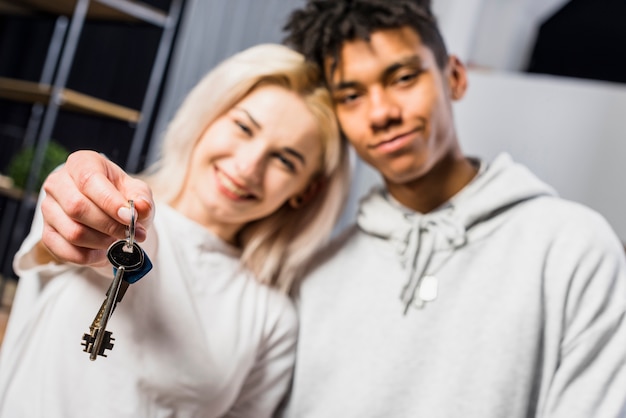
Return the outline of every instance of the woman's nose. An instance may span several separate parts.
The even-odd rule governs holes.
[[[264,149],[258,146],[244,146],[239,149],[236,155],[235,166],[239,174],[244,180],[253,184],[260,184],[265,169],[266,161]]]

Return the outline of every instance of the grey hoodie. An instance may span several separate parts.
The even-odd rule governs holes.
[[[592,210],[557,197],[554,191],[504,153],[488,166],[483,166],[478,176],[443,207],[424,215],[403,208],[382,189],[375,189],[363,200],[357,223],[326,250],[301,287],[299,292],[300,338],[292,393],[285,416],[303,418],[353,417],[502,418],[531,417],[626,417],[626,264],[621,244],[604,219]]]

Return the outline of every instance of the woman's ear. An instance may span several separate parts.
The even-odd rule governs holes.
[[[288,200],[289,206],[293,209],[298,209],[302,206],[303,202],[303,197],[299,195],[297,195],[292,197]]]
[[[306,189],[302,192],[297,195],[291,197],[288,202],[290,206],[294,209],[298,209],[306,204],[315,198],[326,185],[326,181],[325,177],[319,176],[310,182]]]
[[[459,100],[463,98],[468,87],[467,70],[465,66],[459,58],[454,55],[449,55],[448,61],[445,74],[447,75],[448,83],[450,90],[452,100]]]

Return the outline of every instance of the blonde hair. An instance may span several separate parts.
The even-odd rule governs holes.
[[[246,225],[240,232],[239,237],[242,244],[241,264],[249,269],[260,282],[288,292],[297,276],[301,274],[315,252],[326,243],[342,210],[349,185],[349,167],[346,141],[341,138],[329,93],[322,85],[319,72],[314,65],[305,62],[302,55],[284,46],[276,44],[261,44],[243,51],[222,62],[204,77],[190,92],[168,126],[163,140],[160,159],[147,170],[143,177],[152,188],[156,199],[170,203],[176,198],[183,186],[194,147],[205,130],[218,118],[260,85],[278,85],[296,93],[302,98],[317,121],[322,151],[322,162],[315,181],[320,181],[324,186],[311,200],[297,210],[286,203],[271,215]]]

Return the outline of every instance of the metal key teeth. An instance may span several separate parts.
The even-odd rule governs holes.
[[[98,353],[97,354],[103,357],[107,357],[104,350],[112,350],[114,344],[115,338],[112,337],[112,333],[106,330]],[[94,346],[95,341],[97,336],[98,330],[94,330],[96,331],[92,334],[85,333],[82,338],[83,342],[80,344],[84,347],[83,351],[88,353],[92,353]]]

